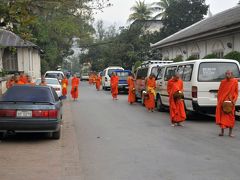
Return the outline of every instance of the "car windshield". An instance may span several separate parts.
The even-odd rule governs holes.
[[[130,72],[118,72],[116,73],[119,78],[119,80],[127,80],[129,73]]]
[[[48,78],[55,78],[62,79],[63,78],[61,73],[47,73],[45,77]]]
[[[45,103],[49,103],[53,102],[53,96],[50,89],[46,87],[34,86],[13,86],[12,88],[8,89],[4,95],[0,98],[0,103],[1,101],[14,102],[24,102]]]
[[[54,85],[59,85],[59,81],[56,79],[45,79],[47,84]],[[37,79],[36,82],[37,86],[38,85],[41,83],[41,79]]]
[[[111,76],[114,71],[120,70],[122,69],[109,69],[108,71],[108,75]]]
[[[240,76],[240,74],[238,66],[236,63],[228,62],[210,62],[208,63],[201,63],[199,68],[198,77],[198,81],[203,82],[219,82],[225,78],[225,73],[227,70],[231,70],[233,73],[234,77],[239,78]]]

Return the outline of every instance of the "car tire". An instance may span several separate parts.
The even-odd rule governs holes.
[[[61,136],[61,126],[58,131],[52,133],[52,139],[59,140]]]
[[[156,101],[156,106],[158,111],[161,112],[165,112],[166,110],[162,103],[161,97],[158,95]]]

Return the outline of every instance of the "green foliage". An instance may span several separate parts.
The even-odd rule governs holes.
[[[177,57],[172,60],[175,62],[179,62],[183,61],[183,56],[181,55],[177,55],[179,56],[175,56]]]
[[[142,62],[140,61],[136,61],[134,65],[134,72],[136,72],[137,68],[140,66]]]
[[[196,56],[192,55],[190,56],[186,59],[187,61],[192,60],[196,60],[197,59]]]
[[[131,22],[137,20],[147,20],[151,19],[152,12],[151,9],[148,4],[146,4],[144,0],[143,1],[139,0],[140,1],[136,1],[136,3],[131,9],[132,12],[133,10],[133,13],[129,15],[129,17],[128,21]]]
[[[240,52],[236,51],[233,51],[229,53],[224,56],[225,59],[231,59],[236,60],[240,62]]]
[[[210,54],[206,55],[203,59],[213,59],[218,58],[216,54]]]

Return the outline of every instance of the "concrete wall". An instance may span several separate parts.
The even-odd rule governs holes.
[[[206,39],[197,41],[189,42],[182,44],[177,45],[163,48],[161,50],[163,57],[163,59],[173,59],[177,57],[178,55],[182,55],[184,60],[185,60],[190,56],[195,54],[199,54],[199,57],[202,58],[209,54],[222,51],[224,55],[225,55],[232,51],[239,51],[240,53],[240,33],[236,33],[231,35],[221,37],[211,38]],[[232,47],[229,47],[228,44],[232,44]]]

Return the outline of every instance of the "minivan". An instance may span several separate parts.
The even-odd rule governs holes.
[[[110,77],[113,72],[117,70],[124,70],[122,67],[118,66],[111,66],[103,70],[102,77],[102,88],[105,90],[110,89]]]
[[[239,64],[236,60],[218,59],[201,59],[199,60],[187,61],[175,63],[170,64],[159,67],[157,78],[157,91],[156,102],[158,110],[163,110],[169,107],[169,96],[167,90],[167,85],[168,81],[172,76],[175,71],[179,73],[183,81],[184,89],[184,100],[185,108],[187,112],[195,112],[205,114],[214,115],[217,103],[217,95],[220,83],[225,77],[225,73],[227,70],[231,70],[236,78],[240,78],[240,69]],[[240,98],[237,102],[236,111],[240,106]]]

